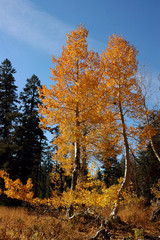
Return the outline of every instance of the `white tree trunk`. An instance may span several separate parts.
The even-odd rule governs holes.
[[[125,123],[124,116],[120,100],[119,103],[119,108],[121,120],[122,128],[122,132],[124,144],[125,152],[125,169],[123,183],[122,181],[121,186],[118,192],[117,200],[115,204],[115,206],[110,215],[113,219],[116,218],[118,211],[120,198],[122,193],[125,188],[129,183],[130,179],[130,163],[129,150],[128,137],[127,139],[126,127]]]

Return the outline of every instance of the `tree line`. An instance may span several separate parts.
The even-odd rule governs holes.
[[[18,96],[14,75],[16,71],[12,66],[11,62],[7,59],[5,59],[0,66],[0,169],[6,171],[13,180],[19,178],[24,185],[28,178],[32,178],[33,184],[33,190],[35,195],[43,198],[49,196],[49,175],[52,168],[50,148],[50,144],[48,142],[44,132],[40,128],[39,123],[38,104],[41,104],[37,87],[41,87],[40,81],[36,75],[32,75],[32,77],[27,79],[25,86]],[[3,185],[2,180],[0,185]]]

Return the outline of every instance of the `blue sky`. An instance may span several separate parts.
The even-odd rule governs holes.
[[[52,55],[59,56],[61,53],[62,45],[65,45],[66,38],[66,34],[76,28],[78,24],[82,23],[89,31],[89,35],[88,39],[89,47],[101,53],[102,49],[105,49],[108,43],[108,39],[113,33],[122,34],[124,38],[134,45],[139,52],[139,60],[141,64],[146,64],[149,69],[153,71],[153,85],[158,86],[157,76],[160,71],[160,0],[83,0],[44,0],[0,0],[0,62],[7,58],[11,61],[13,66],[16,70],[15,79],[20,91],[24,87],[27,78],[30,78],[34,73],[38,76],[42,83],[48,86],[52,83],[50,79],[50,67],[52,67],[52,63],[51,59]]]

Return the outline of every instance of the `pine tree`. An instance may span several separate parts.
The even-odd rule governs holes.
[[[110,157],[108,160],[110,161],[106,161],[102,166],[103,172],[103,176],[102,181],[103,179],[106,184],[108,188],[109,187],[114,184],[115,184],[119,183],[116,181],[121,177],[123,177],[123,173],[122,168],[120,162],[115,158],[117,157]]]
[[[15,84],[15,80],[14,75],[16,72],[11,63],[8,59],[7,59],[2,62],[2,64],[0,67],[0,168],[5,170],[9,172],[9,171],[12,167],[13,161],[13,152],[15,148],[14,141],[13,142],[14,133],[14,129],[15,127],[18,114],[18,110],[17,106],[18,100],[18,96],[16,92],[17,91],[17,87]]]
[[[151,204],[150,203],[152,196],[151,192],[151,188],[153,184],[157,183],[158,180],[160,175],[160,166],[156,156],[154,152],[150,142],[145,150],[139,152],[136,163],[137,178],[138,188],[138,194],[144,196],[146,199],[147,204]],[[160,111],[156,111],[151,114],[149,118],[149,119],[151,123],[151,127],[154,127],[157,131],[155,135],[152,139],[154,146],[158,155],[160,154],[160,147],[159,149],[160,141]]]
[[[27,79],[27,82],[23,90],[20,94],[21,106],[21,111],[20,124],[17,128],[17,133],[16,137],[17,145],[17,154],[16,158],[17,158],[14,171],[17,173],[17,177],[21,179],[22,183],[26,183],[27,180],[30,176],[32,179],[34,188],[33,190],[36,196],[38,196],[40,192],[41,184],[40,182],[42,178],[41,176],[42,172],[41,165],[44,158],[44,153],[46,136],[45,138],[44,133],[39,126],[38,104],[41,104],[40,101],[37,87],[41,87],[40,81],[36,75],[34,75],[29,79]]]

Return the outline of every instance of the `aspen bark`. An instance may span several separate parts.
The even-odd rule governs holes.
[[[151,142],[151,146],[154,153],[158,161],[160,162],[160,157],[157,151],[156,150],[155,146],[154,145],[152,137],[150,133],[150,130],[149,133],[149,137]],[[147,109],[145,105],[144,108],[145,106],[146,116],[146,120],[148,128],[149,128],[149,120],[147,112]]]
[[[145,86],[145,93],[143,96],[142,86],[144,86],[144,83],[143,85],[141,81],[141,85],[139,87],[141,94],[143,97],[143,105],[145,113],[144,112],[145,116],[148,129],[150,127],[149,122],[148,113],[148,109],[146,103],[147,88]],[[158,161],[160,162],[160,156],[156,150],[155,146],[154,145],[152,137],[150,131],[149,132],[149,136],[151,143],[151,147]]]
[[[79,115],[79,105],[77,101],[76,108],[76,134],[75,149],[74,166],[73,172],[72,173],[71,190],[75,190],[77,184],[77,180],[79,175],[80,169],[80,151],[79,134],[79,128],[80,124],[78,119]],[[67,214],[70,218],[73,214],[74,208],[73,209],[73,204],[71,204],[68,209],[67,212]]]
[[[85,181],[87,178],[87,150],[86,143],[82,145],[81,150],[81,170],[80,168],[81,181]],[[85,128],[83,132],[83,138],[85,138],[87,134],[87,129]],[[85,143],[85,140],[84,141]]]
[[[87,157],[86,148],[84,145],[82,149],[83,150],[83,154],[81,166],[81,180],[84,181],[86,180],[87,176],[86,177],[87,169]]]
[[[111,213],[111,217],[113,218],[117,216],[119,204],[120,198],[121,195],[126,186],[129,184],[130,176],[130,163],[129,150],[128,137],[127,139],[126,127],[125,123],[124,116],[121,103],[119,100],[119,108],[121,121],[122,127],[122,132],[124,144],[125,152],[125,167],[124,178],[120,188],[118,192],[117,200],[115,204],[115,206]]]
[[[75,190],[76,184],[77,186],[77,181],[78,175],[80,171],[80,150],[79,135],[79,129],[80,123],[78,117],[79,119],[79,104],[77,101],[76,106],[76,134],[75,149],[74,165],[74,168],[72,174],[71,190]]]
[[[74,168],[72,174],[71,190],[75,190],[75,188],[77,184],[78,174],[80,170],[80,147],[78,142],[75,142],[75,153]]]

